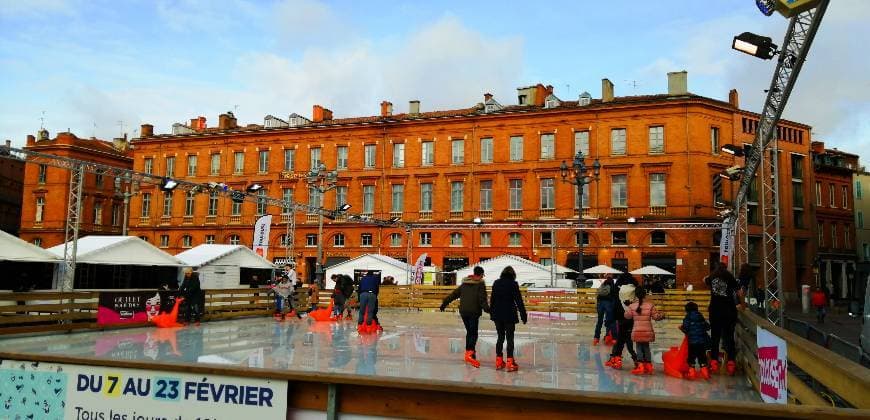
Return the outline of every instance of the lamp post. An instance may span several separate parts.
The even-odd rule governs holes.
[[[576,186],[579,203],[578,208],[578,269],[579,273],[578,278],[578,283],[585,282],[585,277],[583,273],[583,199],[582,195],[584,186],[598,180],[601,166],[600,161],[596,158],[591,167],[592,171],[592,176],[586,174],[590,168],[585,164],[585,158],[582,151],[578,151],[573,160],[572,166],[570,169],[573,179],[569,177],[569,168],[565,161],[562,161],[560,168],[561,175],[563,182],[568,182]]]
[[[307,175],[306,180],[310,188],[318,192],[319,196],[319,206],[323,208],[323,197],[326,192],[333,189],[337,186],[337,182],[338,174],[337,170],[328,171],[325,165],[320,161],[316,168],[312,168]],[[323,266],[322,262],[323,254],[323,245],[322,241],[323,231],[323,212],[321,211],[318,218],[317,256],[316,258],[315,279],[319,287],[323,288]]]

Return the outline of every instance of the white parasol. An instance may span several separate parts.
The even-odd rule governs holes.
[[[637,275],[674,275],[674,274],[658,267],[651,265],[647,265],[649,266],[644,266],[638,269],[631,271],[630,274]]]
[[[606,265],[601,264],[587,269],[583,270],[583,273],[588,274],[622,274],[623,272],[619,270]]]

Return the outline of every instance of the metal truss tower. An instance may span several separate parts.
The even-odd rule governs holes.
[[[73,290],[74,284],[76,265],[77,243],[81,217],[81,204],[85,172],[84,165],[71,166],[70,182],[68,191],[67,212],[65,227],[64,261],[62,273],[62,283],[59,285],[62,292],[68,292]]]

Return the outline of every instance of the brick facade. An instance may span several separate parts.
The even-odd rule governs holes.
[[[21,220],[21,209],[25,161],[8,156],[4,158],[0,158],[0,229],[13,235],[17,235],[19,231]],[[11,146],[11,142],[7,140],[6,145],[7,147]]]

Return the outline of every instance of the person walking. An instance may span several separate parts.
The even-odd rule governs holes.
[[[490,310],[487,298],[486,286],[483,280],[484,271],[482,267],[476,265],[473,270],[473,274],[464,278],[461,285],[452,291],[442,302],[440,309],[443,312],[448,304],[455,300],[460,298],[459,312],[466,330],[466,341],[465,362],[476,368],[480,368],[480,363],[476,357],[476,344],[478,336],[479,319],[483,312],[489,312]]]
[[[655,341],[655,334],[652,322],[654,320],[658,321],[664,318],[664,314],[658,311],[651,299],[643,300],[647,295],[645,288],[635,288],[635,294],[638,300],[631,304],[625,314],[625,318],[634,320],[633,329],[631,335],[631,339],[636,344],[638,357],[638,366],[630,372],[636,375],[653,373],[650,344]]]
[[[700,365],[700,376],[706,380],[710,380],[710,372],[707,364],[706,351],[710,343],[710,338],[707,332],[711,327],[700,312],[696,303],[691,301],[685,304],[685,308],[686,314],[679,329],[686,335],[688,343],[688,350],[687,363],[689,367],[687,374],[687,379],[694,380],[697,376],[695,365],[695,361]]]
[[[604,364],[615,369],[621,369],[622,365],[622,356],[623,348],[627,348],[636,368],[639,362],[631,337],[634,323],[634,319],[627,319],[624,314],[628,309],[629,305],[636,300],[635,291],[639,282],[630,274],[625,273],[620,275],[615,285],[618,290],[618,301],[614,305],[614,314],[616,341],[611,350],[610,359]]]
[[[602,323],[605,327],[605,345],[614,345],[612,328],[613,327],[614,305],[617,293],[612,274],[607,274],[604,281],[597,290],[596,306],[597,314],[597,318],[594,333],[593,345],[599,345]]]
[[[515,270],[511,266],[507,266],[502,271],[499,278],[493,283],[490,298],[490,316],[495,325],[497,331],[496,354],[496,370],[506,369],[510,372],[519,370],[514,358],[514,336],[516,324],[522,319],[523,325],[527,323],[527,314],[516,278]],[[503,346],[506,339],[507,345],[507,362],[505,363],[503,356]],[[517,314],[519,311],[519,319]]]
[[[365,323],[366,327],[372,326],[374,319],[377,309],[377,299],[379,291],[379,282],[377,277],[370,271],[360,280],[359,296],[358,329]]]
[[[709,321],[711,325],[711,343],[710,370],[716,374],[720,368],[719,352],[720,342],[724,348],[727,357],[726,370],[729,375],[734,375],[736,368],[735,356],[736,350],[734,335],[737,319],[737,308],[740,303],[740,297],[737,292],[739,286],[735,278],[726,268],[724,264],[714,262],[711,266],[711,274],[704,279],[705,284],[710,287]]]
[[[817,285],[811,295],[811,302],[812,306],[816,309],[817,315],[817,323],[822,324],[824,323],[824,319],[826,315],[826,308],[828,300],[826,293],[819,287]]]

